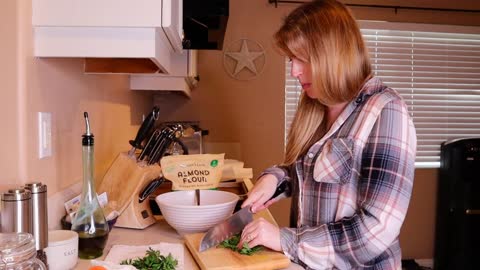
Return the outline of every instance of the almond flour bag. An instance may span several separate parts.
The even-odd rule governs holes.
[[[175,155],[163,157],[160,162],[164,177],[172,182],[172,190],[184,190],[209,189],[218,187],[222,174],[224,162],[224,153],[220,154],[206,154],[184,155]]]

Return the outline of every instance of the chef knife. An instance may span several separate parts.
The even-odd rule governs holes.
[[[134,140],[130,140],[129,142],[132,147],[129,151],[128,154],[130,157],[134,157],[136,149],[140,149],[142,147],[141,144],[148,134],[153,126],[155,121],[158,119],[159,112],[159,108],[155,105],[149,115],[145,119],[140,127]]]
[[[251,212],[250,205],[243,208],[221,223],[209,229],[205,234],[202,239],[200,244],[199,251],[202,252],[210,248],[218,245],[218,244],[236,234],[241,232],[247,224],[253,221],[253,213]],[[269,200],[281,195],[286,197],[290,191],[289,184],[291,183],[288,181],[283,181],[277,188],[274,194]]]

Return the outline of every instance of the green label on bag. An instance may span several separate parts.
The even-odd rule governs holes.
[[[212,167],[216,167],[218,164],[218,160],[212,160],[210,164]]]

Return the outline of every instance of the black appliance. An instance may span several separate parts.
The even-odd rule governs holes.
[[[441,163],[439,177],[437,199],[437,210],[435,240],[434,270],[455,269],[469,270],[480,269],[480,171],[480,138],[465,138],[444,142],[441,146]]]
[[[221,50],[223,47],[223,43],[229,15],[229,0],[184,0],[183,5],[183,26],[184,30],[183,49],[198,49]]]

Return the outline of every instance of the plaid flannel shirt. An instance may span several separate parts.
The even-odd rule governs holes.
[[[324,137],[310,148],[307,154],[300,159],[290,168],[275,166],[266,170],[262,174],[272,173],[280,181],[290,181],[292,190],[291,228],[281,228],[281,243],[283,251],[291,260],[309,269],[401,269],[401,251],[398,238],[401,226],[407,212],[413,185],[416,144],[416,132],[404,102],[396,92],[382,84],[378,78],[372,78],[363,87],[356,99],[349,103]]]

